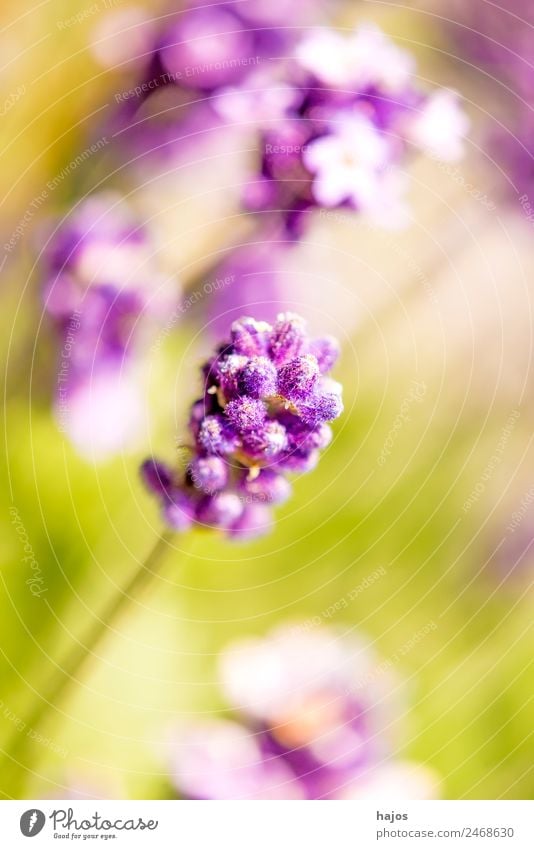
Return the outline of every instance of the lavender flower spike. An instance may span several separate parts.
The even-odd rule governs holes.
[[[190,461],[185,472],[180,473],[154,459],[146,460],[142,467],[143,482],[160,500],[166,523],[178,530],[186,529],[195,523],[220,528],[234,538],[249,539],[267,532],[272,525],[271,506],[286,501],[291,491],[286,473],[308,471],[316,465],[320,451],[330,443],[331,431],[328,422],[337,418],[343,410],[340,385],[326,377],[336,359],[338,345],[330,338],[312,340],[308,338],[304,321],[298,314],[279,314],[274,325],[246,317],[232,323],[230,339],[217,348],[217,353],[203,368],[205,383],[203,397],[192,405],[189,426],[192,444]]]

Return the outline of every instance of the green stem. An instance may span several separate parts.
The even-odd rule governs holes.
[[[11,763],[26,772],[27,768],[25,761],[26,750],[32,739],[27,733],[38,728],[48,717],[49,712],[56,710],[72,685],[79,683],[82,674],[91,660],[95,658],[94,650],[105,637],[107,632],[128,606],[129,602],[145,588],[159,571],[163,561],[163,556],[172,537],[172,532],[165,531],[159,538],[147,557],[140,565],[124,588],[117,593],[106,608],[98,617],[84,638],[76,642],[63,662],[57,666],[56,673],[52,675],[36,703],[30,713],[24,719],[24,726],[10,741],[3,753]]]

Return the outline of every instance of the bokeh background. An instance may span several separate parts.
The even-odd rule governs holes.
[[[532,571],[534,564],[532,349],[533,225],[518,199],[525,191],[499,154],[498,129],[513,139],[512,107],[522,95],[468,51],[457,24],[462,9],[436,3],[350,2],[333,4],[330,19],[343,28],[361,20],[372,20],[417,56],[420,80],[459,89],[471,121],[465,159],[448,170],[433,160],[414,159],[409,165],[411,221],[403,231],[379,230],[356,216],[317,216],[293,268],[312,328],[335,331],[344,351],[334,376],[345,384],[346,414],[335,424],[335,438],[316,471],[296,483],[294,499],[278,510],[276,530],[263,540],[239,545],[200,530],[174,539],[161,575],[110,630],[83,678],[62,704],[52,708],[22,758],[2,760],[0,791],[4,798],[62,797],[76,791],[99,797],[166,798],[174,795],[168,776],[167,735],[175,720],[225,711],[216,676],[216,654],[235,637],[264,633],[278,622],[318,621],[348,634],[363,633],[407,686],[409,711],[398,731],[397,753],[436,769],[444,798],[529,798],[532,793]],[[134,451],[102,464],[79,456],[51,414],[58,344],[41,307],[39,233],[80,194],[101,183],[125,191],[141,215],[157,223],[168,264],[183,285],[198,276],[239,227],[237,185],[248,153],[230,137],[214,136],[180,163],[117,160],[110,144],[36,202],[50,181],[102,134],[102,117],[114,108],[114,95],[136,80],[131,64],[106,68],[96,48],[109,14],[130,4],[58,0],[21,4],[4,0],[0,17],[0,54],[2,87],[0,244],[6,244],[29,208],[35,210],[15,250],[1,253],[1,329],[4,432],[0,518],[0,749],[6,746],[63,658],[150,549],[161,529],[157,508],[138,480],[138,465],[149,450],[169,456],[186,421],[187,406],[195,398],[198,366],[213,341],[209,314],[197,308],[179,322],[146,364],[149,395],[143,442]],[[42,573],[46,594],[33,597],[12,510],[16,510]],[[381,577],[346,603],[354,589],[379,568]],[[149,18],[166,13],[164,3],[143,6]],[[408,403],[409,411],[400,428],[395,424]],[[534,33],[524,18],[525,39]]]

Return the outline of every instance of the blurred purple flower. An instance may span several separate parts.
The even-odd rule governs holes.
[[[95,52],[106,65],[112,64],[114,52],[118,61],[132,65],[130,51],[125,54],[123,26],[139,46],[138,63],[142,67],[135,85],[120,93],[118,100],[121,106],[115,127],[120,131],[121,144],[127,143],[144,152],[173,153],[187,146],[192,135],[197,139],[227,122],[254,122],[280,113],[294,100],[294,89],[286,85],[279,89],[274,85],[278,63],[282,63],[305,26],[317,22],[326,5],[316,0],[225,0],[208,4],[201,0],[190,0],[184,9],[166,16],[158,30],[150,20],[129,21],[123,13],[116,13],[118,34],[113,39],[113,29],[95,44]]]
[[[321,449],[328,445],[332,434],[328,424],[342,413],[341,386],[326,377],[337,356],[337,344],[334,339],[309,340],[304,322],[298,315],[279,314],[274,326],[245,317],[233,323],[230,340],[219,346],[216,355],[204,365],[204,396],[192,406],[189,429],[192,436],[191,459],[185,472],[176,472],[154,459],[147,460],[141,469],[145,485],[160,498],[166,522],[182,531],[194,522],[223,529],[232,537],[252,538],[269,530],[271,525],[271,505],[285,501],[291,492],[285,476],[288,471],[307,471],[315,466]]]
[[[436,779],[429,769],[393,758],[387,725],[399,718],[400,706],[395,696],[399,682],[381,668],[368,646],[356,639],[340,638],[335,631],[302,626],[277,628],[266,639],[251,639],[235,644],[222,653],[220,667],[222,690],[236,717],[232,720],[213,720],[182,726],[172,741],[172,773],[177,790],[189,799],[289,799],[432,798],[436,791]]]
[[[270,63],[277,57],[284,57],[288,48],[295,42],[304,27],[317,20],[325,5],[317,0],[224,0],[208,4],[201,0],[190,0],[184,9],[164,19],[164,26],[156,38],[150,62],[150,70],[163,73],[165,81],[193,91],[213,94],[223,87],[239,83],[263,62]]]
[[[142,398],[136,366],[140,354],[144,349],[150,325],[166,315],[175,295],[169,294],[154,259],[154,246],[145,227],[141,225],[121,196],[110,192],[95,195],[80,203],[50,238],[43,251],[45,281],[43,295],[44,308],[54,322],[60,338],[60,358],[57,383],[56,411],[63,427],[80,450],[93,456],[112,454],[132,439],[142,415]]]
[[[349,208],[368,214],[384,226],[397,227],[406,221],[402,167],[411,146],[448,160],[459,158],[468,124],[452,91],[425,92],[415,83],[415,63],[410,53],[398,47],[376,27],[366,24],[348,36],[324,27],[303,35],[306,8],[314,9],[316,4],[244,2],[194,3],[171,19],[156,39],[140,84],[122,94],[121,143],[130,140],[145,152],[182,152],[212,137],[214,131],[233,127],[255,139],[258,150],[257,170],[252,173],[242,193],[246,210],[280,214],[288,234],[294,239],[302,235],[307,210],[314,208]]]
[[[410,145],[445,159],[454,159],[462,154],[462,141],[469,125],[453,92],[441,91],[429,96],[414,84],[414,63],[410,54],[400,49],[376,27],[366,24],[347,37],[327,29],[315,31],[296,45],[288,77],[295,93],[283,119],[265,122],[261,143],[261,170],[246,189],[245,202],[251,210],[276,210],[284,215],[288,232],[297,237],[302,233],[304,214],[313,207],[349,208],[369,214],[384,226],[399,226],[406,217],[402,195],[404,184],[401,168]]]

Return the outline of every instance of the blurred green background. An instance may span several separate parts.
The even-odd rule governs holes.
[[[345,353],[335,375],[345,385],[346,413],[335,425],[335,439],[316,471],[295,483],[295,497],[279,511],[275,532],[264,540],[239,546],[200,531],[175,539],[160,577],[109,632],[85,678],[36,730],[46,739],[31,742],[19,764],[5,756],[0,773],[0,790],[4,798],[64,796],[72,786],[87,786],[93,795],[160,799],[169,796],[167,740],[175,719],[224,709],[216,682],[216,652],[232,638],[265,632],[277,622],[321,617],[325,624],[366,634],[384,659],[393,657],[422,627],[436,625],[394,664],[397,674],[408,683],[409,720],[397,729],[398,752],[438,770],[444,798],[529,798],[532,793],[532,534],[534,518],[529,512],[514,535],[506,529],[532,482],[532,243],[530,226],[500,200],[496,171],[474,140],[460,172],[496,199],[496,211],[488,211],[435,163],[413,162],[412,225],[406,233],[369,233],[361,222],[318,219],[306,258],[311,281],[328,292],[330,312],[339,325]],[[138,482],[137,467],[145,451],[96,467],[78,458],[50,415],[55,366],[55,338],[42,314],[33,240],[42,220],[65,209],[77,187],[67,179],[52,194],[2,268],[1,344],[4,364],[4,460],[2,466],[0,621],[0,749],[11,740],[72,641],[83,637],[89,624],[149,551],[161,529],[155,505]],[[86,6],[55,0],[26,9],[4,0],[1,15],[2,90],[24,94],[1,118],[2,245],[47,181],[87,146],[95,111],[111,102],[129,71],[102,71],[88,46],[100,12],[65,30],[56,24]],[[194,322],[181,324],[151,364],[151,445],[169,457],[196,386],[198,365],[209,342],[199,340]],[[372,19],[417,52],[423,79],[462,87],[475,130],[481,119],[478,93],[438,49],[441,35],[430,15],[369,2],[342,7],[339,20]],[[48,592],[33,598],[26,582],[29,572],[9,508],[18,510]],[[384,463],[377,462],[414,380],[424,384],[422,400],[413,403]],[[222,237],[216,225],[225,203],[198,210],[198,230],[205,244]],[[380,566],[386,574],[332,615],[327,612]],[[482,479],[513,411],[519,411],[492,473]],[[90,161],[76,180],[93,180],[110,165]],[[179,250],[181,232],[194,227],[184,210],[172,222]],[[189,243],[180,273],[196,259]],[[482,491],[466,510],[465,503],[482,480]],[[127,185],[124,173],[112,185]]]

